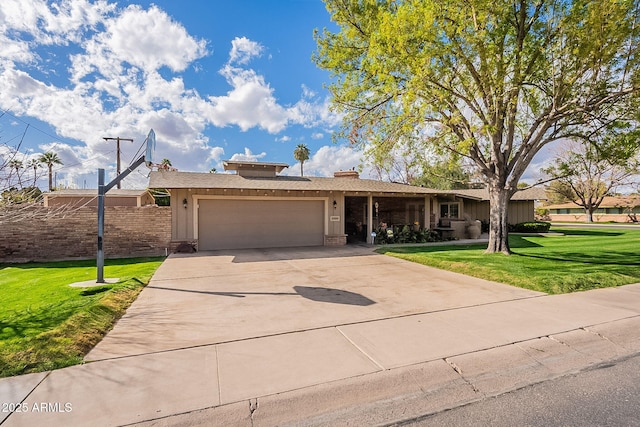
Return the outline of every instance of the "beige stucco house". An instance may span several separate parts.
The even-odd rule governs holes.
[[[97,189],[65,189],[44,193],[43,197],[44,207],[50,207],[68,206],[77,207],[97,207]],[[112,189],[105,194],[105,206],[109,207],[114,206],[122,206],[141,207],[155,204],[155,199],[148,190]]]
[[[592,218],[594,222],[636,222],[640,220],[640,196],[606,196],[603,200],[599,207],[593,214]],[[556,204],[544,206],[549,211],[548,215],[551,221],[557,221],[582,222],[586,221],[586,214],[584,208],[572,202]]]
[[[370,236],[379,224],[396,225],[416,225],[434,229],[442,216],[461,221],[467,213],[473,219],[488,220],[488,202],[486,190],[445,191],[359,178],[356,171],[337,172],[333,178],[284,176],[278,174],[289,165],[280,163],[224,161],[224,170],[234,172],[222,174],[167,171],[151,172],[149,187],[167,189],[171,196],[172,228],[172,241],[193,243],[201,250],[303,246],[342,245],[352,241],[370,241]],[[514,199],[512,222],[534,220],[533,200],[522,195]]]

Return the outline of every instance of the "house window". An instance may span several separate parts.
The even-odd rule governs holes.
[[[445,218],[459,218],[459,204],[460,203],[457,202],[453,203],[441,203],[440,206],[440,217]]]

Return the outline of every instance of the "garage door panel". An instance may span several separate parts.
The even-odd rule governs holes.
[[[216,200],[199,200],[199,246],[201,250],[298,246],[310,246],[323,245],[324,235],[324,202],[319,200],[238,200],[216,199]]]

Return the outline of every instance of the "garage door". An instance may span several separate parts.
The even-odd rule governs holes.
[[[198,218],[198,244],[200,250],[309,246],[321,246],[324,242],[324,202],[320,200],[204,200],[200,199],[199,203]]]

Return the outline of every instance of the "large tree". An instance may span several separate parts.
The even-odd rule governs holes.
[[[624,103],[638,91],[638,0],[519,0],[325,0],[329,13],[340,29],[335,34],[326,29],[315,36],[319,47],[313,58],[319,66],[331,71],[334,79],[329,88],[333,96],[333,107],[345,117],[340,135],[360,146],[372,146],[380,152],[390,152],[396,144],[427,143],[470,160],[481,174],[490,193],[490,238],[487,252],[510,252],[507,236],[507,205],[522,175],[536,153],[549,142],[580,132],[584,125],[595,126],[625,112]]]
[[[562,145],[562,149],[555,159],[553,164],[542,171],[557,180],[555,185],[550,188],[562,197],[584,208],[587,222],[593,222],[593,214],[599,207],[606,196],[611,195],[620,187],[631,184],[630,178],[638,175],[638,141],[634,135],[630,140],[620,142],[617,138],[600,140],[597,144],[592,141],[567,141]]]

